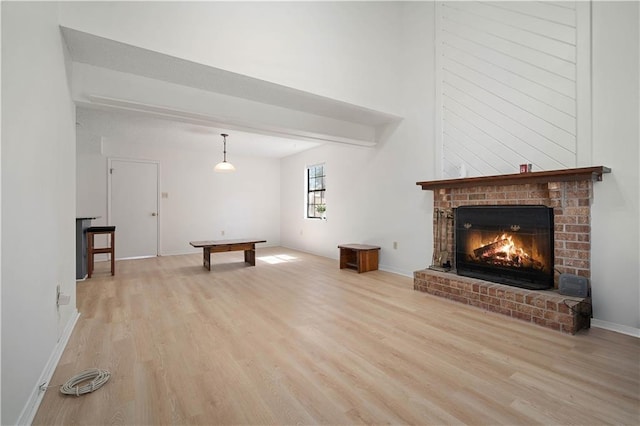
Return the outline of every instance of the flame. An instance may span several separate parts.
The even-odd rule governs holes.
[[[500,260],[512,262],[517,265],[522,265],[525,260],[531,260],[531,256],[521,247],[516,247],[512,236],[504,233],[495,237],[492,241],[482,244],[482,247],[494,244],[492,248],[491,252],[487,252],[482,255],[483,258],[496,258]]]

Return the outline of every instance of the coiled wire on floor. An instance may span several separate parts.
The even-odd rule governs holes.
[[[95,391],[104,385],[109,380],[111,373],[107,370],[94,368],[85,370],[69,379],[65,384],[60,387],[60,392],[67,395],[73,395],[78,396]],[[81,386],[79,385],[90,380],[91,381]]]

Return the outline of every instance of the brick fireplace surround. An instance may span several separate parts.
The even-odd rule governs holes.
[[[426,190],[434,190],[434,235],[436,235],[436,216],[438,212],[445,212],[444,217],[452,217],[453,209],[465,205],[543,205],[554,208],[554,225],[555,289],[542,291],[525,289],[457,275],[453,272],[444,272],[428,269],[414,271],[414,289],[560,331],[573,334],[582,328],[590,328],[591,297],[579,298],[560,295],[557,290],[559,273],[567,273],[590,278],[591,239],[590,234],[590,208],[593,192],[593,182],[602,180],[602,174],[610,172],[608,168],[600,166],[575,169],[421,182],[416,183]],[[453,218],[447,221],[447,231],[446,251],[454,258]],[[434,253],[440,250],[438,241],[434,238]]]

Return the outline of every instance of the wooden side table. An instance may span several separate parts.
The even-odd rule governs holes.
[[[378,253],[381,248],[377,246],[358,244],[343,244],[337,246],[340,250],[340,269],[350,268],[358,271],[358,273],[366,272],[376,270],[378,269]]]

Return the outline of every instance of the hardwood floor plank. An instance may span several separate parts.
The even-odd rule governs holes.
[[[571,336],[414,291],[412,279],[378,270],[362,274],[338,268],[338,261],[277,247],[257,250],[255,267],[246,267],[241,252],[215,253],[210,273],[201,266],[201,254],[118,261],[116,275],[112,277],[107,263],[97,265],[92,279],[77,284],[77,303],[81,316],[50,383],[60,384],[83,369],[97,367],[111,370],[111,380],[96,392],[79,397],[62,396],[54,387],[47,391],[33,424],[151,425],[164,424],[328,424],[637,424],[640,416],[640,339],[600,329],[590,329]]]

